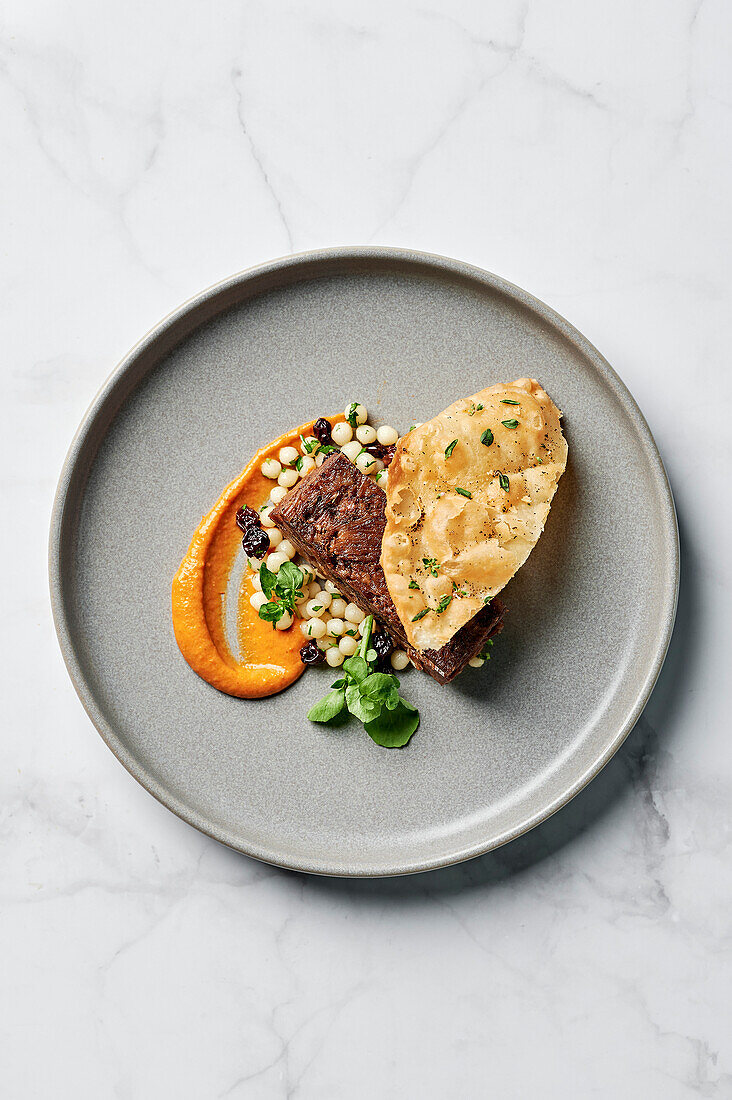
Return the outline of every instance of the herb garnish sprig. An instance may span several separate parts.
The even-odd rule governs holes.
[[[312,722],[341,724],[333,720],[352,715],[362,722],[366,731],[373,740],[382,747],[394,748],[405,746],[419,726],[419,712],[398,694],[399,682],[395,675],[373,671],[377,656],[370,644],[374,623],[373,616],[368,616],[362,639],[356,655],[344,661],[342,668],[344,676],[333,683],[331,691],[310,709],[307,716]]]
[[[305,437],[301,434],[299,437],[306,455],[313,455],[319,451],[321,446],[319,441],[314,437]]]
[[[322,443],[317,439],[313,437],[305,437],[300,435],[300,440],[306,455],[314,456],[318,454],[329,455],[340,448],[332,444]],[[301,462],[303,456],[297,461]],[[296,467],[299,469],[297,462]]]
[[[438,559],[426,557],[422,558],[422,563],[429,574],[430,574],[434,577],[438,577],[438,572],[439,566],[437,560]]]
[[[429,607],[424,608],[412,617],[411,621],[415,622],[419,621],[431,611],[433,611],[437,614],[442,614],[447,608],[451,602],[456,591],[460,595],[465,595],[466,593],[458,590],[457,586],[453,583],[453,591],[449,593],[442,595],[437,606],[433,608]]]
[[[285,613],[294,614],[296,600],[303,598],[304,576],[300,569],[291,562],[284,562],[276,574],[271,571],[263,561],[259,573],[262,590],[268,601],[259,610],[259,618],[272,623],[273,629]]]

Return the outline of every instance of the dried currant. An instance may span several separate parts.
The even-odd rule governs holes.
[[[249,506],[245,505],[237,510],[236,517],[236,524],[245,534],[251,526],[257,526],[261,527],[261,521],[256,511]]]
[[[269,536],[262,526],[259,515],[250,506],[245,506],[238,509],[236,516],[236,524],[243,533],[242,546],[248,557],[262,558],[270,548]]]
[[[393,643],[391,637],[384,631],[377,631],[372,634],[370,644],[377,654],[377,665],[380,669],[384,668],[393,649]]]
[[[242,546],[247,555],[254,558],[261,558],[266,554],[270,547],[270,540],[266,531],[261,528],[256,528],[252,527],[247,530],[242,539]]]
[[[389,466],[394,456],[395,450],[395,445],[386,445],[376,442],[366,446],[366,451],[374,457],[383,461],[385,468]]]
[[[300,656],[302,663],[308,666],[322,663],[325,659],[325,653],[320,649],[315,641],[310,641],[301,647],[300,652]]]
[[[313,430],[313,434],[322,445],[332,445],[332,426],[328,420],[324,418],[320,418],[314,422]]]

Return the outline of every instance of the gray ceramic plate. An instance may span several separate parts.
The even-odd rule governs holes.
[[[60,643],[71,677],[93,722],[119,760],[160,802],[209,835],[257,858],[300,870],[339,875],[391,875],[433,868],[474,856],[518,836],[566,803],[612,756],[634,725],[657,678],[673,628],[678,580],[677,528],[671,494],[653,438],[633,399],[600,354],[569,324],[532,296],[497,277],[453,260],[400,250],[363,248],[322,251],[269,263],[207,290],[160,323],[122,362],[95,400],[72,445],[60,482],[52,521],[50,563],[52,600]],[[540,544],[504,594],[510,612],[491,661],[445,688],[413,670],[403,675],[403,691],[421,709],[422,725],[407,749],[379,749],[357,725],[334,732],[306,721],[306,710],[329,686],[332,670],[312,670],[280,697],[246,702],[219,694],[188,669],[175,645],[170,616],[170,583],[198,521],[260,445],[304,420],[362,400],[377,418],[401,428],[429,418],[460,396],[520,374],[539,377],[564,412],[570,459]]]

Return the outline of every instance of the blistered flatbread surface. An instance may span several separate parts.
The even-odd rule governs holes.
[[[543,529],[556,488],[567,462],[567,445],[560,427],[561,412],[535,379],[519,379],[511,383],[495,385],[454,403],[441,414],[401,438],[390,466],[387,485],[386,526],[383,539],[381,563],[392,599],[411,643],[416,649],[439,649],[504,587],[530,554]]]

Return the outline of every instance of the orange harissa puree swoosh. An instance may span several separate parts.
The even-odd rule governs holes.
[[[224,600],[230,571],[240,549],[241,533],[235,523],[236,510],[245,504],[257,510],[268,498],[274,482],[261,474],[261,464],[266,457],[276,457],[280,448],[290,445],[298,447],[300,435],[312,434],[313,420],[283,435],[258,451],[239,477],[226,488],[212,509],[202,520],[174,579],[172,589],[172,612],[175,637],[185,660],[198,675],[221,691],[237,697],[258,698],[279,692],[295,681],[306,670],[298,653],[304,642],[297,617],[289,630],[279,631],[260,617],[248,601],[253,592],[245,573],[239,597],[238,616],[238,640],[241,659],[235,659],[226,640]],[[328,419],[334,424],[345,419],[341,414]]]

